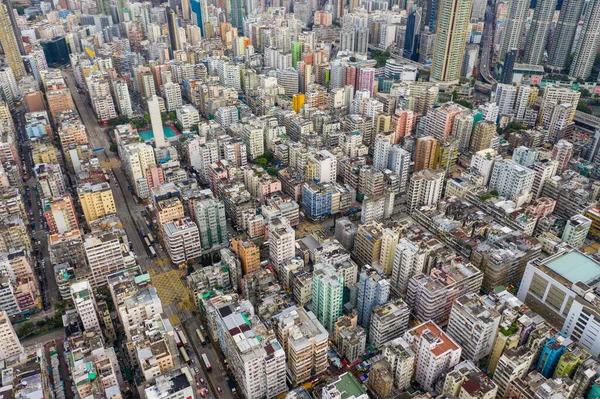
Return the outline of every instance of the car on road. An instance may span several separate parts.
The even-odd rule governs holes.
[[[220,396],[222,394],[222,390],[220,386],[217,386],[217,390]]]
[[[200,379],[200,383],[203,384],[205,384],[205,380],[201,377]]]
[[[200,386],[201,386],[199,382],[197,380],[196,385],[197,386],[195,387],[200,388]]]

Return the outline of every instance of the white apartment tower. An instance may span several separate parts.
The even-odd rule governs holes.
[[[520,48],[521,37],[527,18],[530,3],[526,0],[516,0],[509,3],[506,27],[505,28],[499,53],[499,59],[503,60],[506,53],[511,50]]]
[[[376,136],[374,145],[373,166],[376,170],[385,171],[388,167],[388,162],[389,156],[392,146],[389,136],[381,134]]]
[[[394,259],[394,263],[392,271],[391,290],[397,296],[403,295],[406,292],[410,278],[414,275],[421,273],[423,269],[426,255],[420,251],[419,245],[403,237],[401,238],[396,246]]]
[[[147,101],[148,104],[148,108],[151,121],[152,130],[154,137],[154,141],[157,148],[161,148],[166,146],[166,145],[163,127],[160,109],[159,99],[155,94]]]
[[[462,358],[477,363],[491,352],[501,318],[501,316],[497,311],[490,307],[474,293],[469,293],[456,299],[453,304],[448,323],[447,332],[462,348]]]
[[[163,94],[165,101],[165,107],[168,112],[172,112],[177,110],[177,108],[181,107],[183,104],[181,89],[180,85],[177,83],[169,82],[163,85]]]
[[[495,93],[495,102],[498,106],[499,115],[512,115],[517,95],[517,87],[512,85],[504,84],[498,84]]]
[[[295,255],[295,232],[285,217],[271,219],[268,226],[269,244],[269,250],[270,260],[276,270],[286,261],[293,258]]]
[[[192,260],[201,255],[202,250],[198,227],[189,217],[184,217],[170,222],[163,225],[164,237],[167,252],[174,264],[179,265]]]
[[[256,123],[248,123],[244,124],[242,133],[243,135],[243,140],[246,145],[247,149],[247,155],[251,161],[263,155],[264,153],[264,129],[260,124]]]
[[[308,164],[308,171],[307,176],[321,183],[332,183],[336,181],[337,171],[337,157],[327,150],[321,150],[309,157],[307,164]]]
[[[6,311],[0,311],[0,361],[20,354],[24,352],[23,346],[21,344],[9,318]]]
[[[91,286],[87,279],[79,282],[72,284],[70,288],[72,299],[78,314],[82,321],[83,328],[86,332],[91,331],[100,332],[101,328],[98,316],[97,308]]]
[[[399,187],[401,193],[406,191],[408,183],[408,176],[411,158],[410,153],[404,149],[399,145],[394,145],[389,152],[387,169],[391,170],[397,174],[400,178]]]
[[[409,186],[408,193],[408,208],[412,211],[421,206],[433,205],[437,203],[441,196],[444,180],[444,171],[440,170],[424,169],[412,175]]]
[[[428,391],[432,391],[436,382],[440,376],[451,370],[455,365],[459,363],[461,355],[461,347],[438,326],[434,323],[429,321],[407,331],[404,335],[404,340],[410,344],[416,355],[416,363],[414,379],[419,383],[422,388]]]
[[[511,200],[519,197],[528,195],[531,191],[533,184],[535,174],[532,170],[517,163],[511,159],[497,160],[494,166],[489,186],[490,190],[495,189],[499,195]]]
[[[133,116],[133,111],[128,87],[126,81],[122,80],[117,80],[113,82],[113,91],[117,108],[119,114],[124,115],[130,118]]]

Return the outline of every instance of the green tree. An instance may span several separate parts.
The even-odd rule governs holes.
[[[34,328],[34,324],[28,321],[24,323],[17,329],[17,335],[19,338],[23,338],[29,335],[33,332]]]
[[[452,101],[456,101],[458,98],[458,94],[457,90],[453,90],[452,95]]]
[[[592,110],[590,106],[584,102],[583,101],[579,101],[576,109],[581,112],[588,114],[592,114]]]
[[[497,190],[494,189],[490,191],[489,194],[495,197],[498,197],[499,194]]]
[[[169,119],[171,120],[175,120],[176,118],[176,113],[174,112],[170,112],[168,115]]]
[[[269,164],[273,163],[275,159],[275,155],[271,152],[268,151],[264,153],[262,157],[263,157],[267,160]]]
[[[182,135],[179,139],[180,142],[183,143],[188,139],[188,136],[186,135]]]
[[[591,97],[591,94],[589,90],[585,88],[581,88],[579,91],[580,91],[582,97]]]
[[[256,158],[253,162],[254,163],[262,167],[262,168],[266,168],[266,167],[268,163],[267,159],[263,157],[258,157],[260,158]]]
[[[114,143],[110,145],[110,151],[116,153],[118,151],[118,147],[116,143],[115,145]]]

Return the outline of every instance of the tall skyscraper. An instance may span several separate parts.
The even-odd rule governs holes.
[[[19,80],[26,75],[26,73],[19,46],[19,42],[22,42],[22,38],[15,35],[19,32],[17,25],[12,23],[12,8],[9,1],[7,0],[7,3],[0,3],[0,43],[4,51],[9,66],[12,70],[17,80]]]
[[[583,18],[584,22],[583,28],[577,41],[574,45],[575,53],[568,76],[575,78],[587,79],[591,72],[595,59],[600,40],[600,0],[594,0],[589,2]]]
[[[153,95],[148,101],[148,108],[151,121],[152,130],[154,137],[155,146],[158,148],[167,146],[166,145],[164,133],[161,116],[160,109],[159,100],[157,96]]]
[[[171,52],[181,50],[182,46],[181,47],[181,42],[178,30],[177,17],[176,12],[170,7],[168,6],[166,7],[167,21],[168,28],[171,47]]]
[[[519,49],[520,45],[521,37],[525,25],[530,2],[527,0],[515,0],[509,3],[509,7],[506,27],[504,30],[503,37],[498,57],[500,59],[504,59],[504,55],[509,51],[513,49]]]
[[[552,23],[552,20],[556,7],[557,0],[546,0],[542,1],[537,1],[531,26],[525,44],[523,63],[537,65],[541,64],[544,51],[546,47],[548,33]]]
[[[418,57],[418,52],[419,34],[421,30],[422,16],[422,8],[418,7],[412,12],[408,15],[406,29],[406,34],[404,44],[404,57],[411,59],[416,61]]]
[[[582,0],[564,0],[561,8],[558,22],[554,33],[552,45],[549,52],[549,57],[548,64],[550,68],[560,71],[566,67],[567,60],[569,55],[572,50],[573,43],[577,27],[581,14],[584,3]]]
[[[432,80],[453,83],[458,83],[463,62],[467,37],[471,7],[471,0],[440,0],[439,7],[439,13],[437,21],[436,36],[431,74]]]
[[[207,15],[206,0],[190,0],[191,18],[192,22],[195,22],[200,29],[202,37],[205,39],[206,35],[205,27]]]
[[[244,12],[242,0],[230,0],[230,12],[231,22],[232,26],[238,28],[238,35],[241,36],[244,34]],[[199,0],[202,1],[204,0]]]

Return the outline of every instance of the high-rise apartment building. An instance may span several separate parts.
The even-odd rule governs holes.
[[[392,274],[391,288],[393,293],[398,297],[406,292],[410,278],[414,275],[421,273],[423,269],[424,263],[426,257],[424,253],[420,250],[419,245],[404,237],[401,238],[396,246]]]
[[[270,260],[276,270],[286,261],[293,258],[295,255],[295,232],[285,217],[271,219],[268,226],[269,246],[269,252]]]
[[[483,150],[490,148],[493,138],[495,137],[497,128],[495,123],[488,121],[483,120],[476,123],[475,128],[471,137],[469,149],[471,153],[476,153]]]
[[[16,79],[19,80],[26,75],[25,67],[22,58],[21,59],[20,43],[24,39],[16,36],[18,32],[18,28],[11,20],[12,6],[10,6],[9,1],[0,3],[0,44],[1,44],[9,66],[12,70]]]
[[[434,389],[434,385],[438,378],[452,369],[455,365],[459,363],[462,350],[458,344],[444,332],[435,323],[428,321],[407,331],[404,335],[404,339],[411,347],[416,356],[414,380],[419,383],[422,388],[429,391]]]
[[[523,196],[527,196],[531,191],[534,179],[534,172],[530,169],[523,166],[510,159],[502,159],[495,162],[489,185],[490,190],[496,190],[500,196],[511,199]]]
[[[392,147],[389,137],[383,134],[378,134],[375,139],[374,146],[373,167],[378,170],[383,171],[388,168],[388,162],[390,151]]]
[[[328,350],[329,334],[318,320],[313,312],[293,306],[286,309],[272,318],[278,341],[286,351],[288,371],[290,378],[300,384],[310,379],[316,375],[322,374],[327,370],[328,364],[327,354]]]
[[[163,225],[164,239],[167,253],[174,264],[179,265],[192,260],[200,256],[202,251],[201,242],[197,225],[188,217],[174,220]]]
[[[165,105],[167,112],[173,112],[183,105],[182,95],[181,90],[181,86],[177,83],[169,82],[163,85],[162,89],[165,101]]]
[[[482,359],[489,355],[492,349],[501,318],[500,313],[490,306],[475,293],[468,293],[457,298],[453,303],[448,322],[447,328],[447,332],[462,348],[462,358],[477,363]]]
[[[408,283],[406,300],[416,320],[422,322],[430,320],[438,324],[443,325],[447,322],[454,299],[467,293],[474,293],[478,292],[483,281],[483,273],[472,264],[463,262],[462,258],[457,258],[446,264],[431,270],[429,275],[417,274],[411,277]]]
[[[493,380],[498,387],[498,396],[503,398],[509,386],[509,384],[518,378],[522,378],[528,371],[534,358],[535,352],[526,346],[522,346],[513,349],[509,349],[500,357],[493,376]]]
[[[324,266],[320,264],[315,264],[313,274],[313,305],[312,309],[318,319],[328,331],[333,331],[335,323],[342,313],[343,291],[343,287],[344,281],[342,275],[332,266]]]
[[[585,2],[578,0],[565,0],[562,4],[557,25],[555,29],[552,44],[550,48],[548,63],[551,69],[557,71],[561,71],[566,68],[568,58],[573,48],[575,35],[583,7]]]
[[[504,59],[505,54],[513,49],[519,49],[520,47],[521,37],[527,18],[529,6],[529,2],[526,0],[517,0],[510,3],[509,2],[506,26],[503,32],[502,42],[500,46],[500,50],[498,55],[499,59]]]
[[[224,203],[212,197],[212,192],[208,191],[211,193],[210,198],[198,201],[194,201],[196,220],[199,230],[202,248],[206,250],[212,248],[213,246],[227,243],[229,238],[226,219]]]
[[[79,316],[82,321],[83,327],[86,332],[101,332],[101,327],[98,316],[98,311],[91,285],[87,280],[84,280],[73,284],[70,286],[71,298]]]
[[[524,54],[522,62],[527,64],[540,65],[546,47],[548,34],[552,24],[552,20],[556,9],[556,1],[552,0],[553,1],[543,1],[537,2],[535,8],[531,25],[528,32],[527,38],[525,42]]]
[[[375,306],[372,310],[372,314],[369,329],[369,342],[373,347],[380,348],[385,344],[397,338],[402,336],[408,327],[410,314],[410,309],[406,303],[401,299],[397,299],[380,306]]]
[[[411,158],[410,153],[398,145],[393,145],[389,152],[387,168],[397,174],[399,178],[399,191],[402,193],[406,191],[408,183],[408,176]]]
[[[286,378],[286,354],[282,345],[275,337],[264,336],[265,326],[254,313],[250,302],[245,302],[229,304],[215,309],[217,332],[220,345],[226,357],[230,368],[241,391],[240,395],[249,399],[272,398],[287,391]]]
[[[243,276],[250,274],[260,270],[260,250],[258,246],[248,239],[244,240],[232,239],[231,243],[231,247],[234,252],[239,256],[242,266]]]
[[[587,235],[592,224],[592,220],[582,215],[573,215],[568,221],[563,231],[562,237],[562,241],[577,249],[581,248],[584,245]]]
[[[76,213],[72,199],[69,194],[62,197],[54,198],[43,201],[44,216],[47,222],[49,234],[62,234],[70,231],[79,229]]]
[[[429,110],[425,118],[425,131],[429,134],[433,136],[436,140],[441,141],[451,135],[453,131],[453,126],[455,117],[467,109],[458,104],[450,102],[442,105],[436,106]]]
[[[113,83],[113,94],[115,98],[115,102],[120,115],[124,115],[130,118],[133,116],[133,110],[129,91],[126,80],[114,80]]]
[[[600,40],[600,1],[594,0],[588,4],[583,16],[583,27],[578,39],[574,44],[574,56],[569,73],[569,77],[586,80],[590,75],[594,64],[597,51]]]
[[[100,231],[86,235],[84,242],[84,249],[87,262],[91,270],[91,279],[90,284],[94,287],[98,287],[107,284],[107,276],[112,273],[125,268],[125,261],[121,247],[122,243],[118,235],[112,232],[104,232]]]
[[[549,115],[545,108],[561,104],[570,103],[572,106],[571,114],[568,121],[572,121],[574,117],[576,108],[578,104],[581,94],[579,91],[569,88],[561,87],[554,85],[548,85],[544,90],[542,101],[538,115],[540,121],[543,119],[544,115]]]
[[[431,77],[433,81],[438,81],[453,84],[459,81],[465,51],[471,11],[471,0],[439,0],[439,12],[436,24],[436,36],[433,54],[433,62],[431,72]]]
[[[415,173],[425,169],[434,169],[436,166],[436,159],[440,144],[433,136],[425,136],[417,139],[416,145],[416,149],[414,157],[414,171]]]
[[[78,194],[80,203],[87,223],[89,224],[93,221],[108,215],[117,213],[111,188],[107,182],[95,183],[97,184],[86,183],[78,187]]]
[[[402,337],[398,337],[386,344],[383,349],[383,356],[390,364],[391,373],[394,377],[394,388],[401,392],[410,386],[414,370],[414,365],[416,356],[410,345]]]
[[[552,160],[558,162],[558,167],[557,171],[560,175],[565,171],[571,158],[573,150],[573,144],[565,140],[561,140],[554,145],[552,152]]]
[[[2,310],[0,313],[0,360],[4,360],[14,356],[20,355],[24,350],[8,316],[6,311]]]
[[[360,272],[358,286],[358,296],[357,303],[358,321],[362,326],[366,328],[369,326],[371,319],[371,313],[374,307],[382,305],[388,301],[390,290],[390,286],[389,281],[374,268],[367,266]]]
[[[441,197],[445,173],[441,170],[425,169],[413,174],[410,181],[408,192],[408,197],[407,202],[408,206],[411,211],[421,206],[431,205],[436,204]]]

